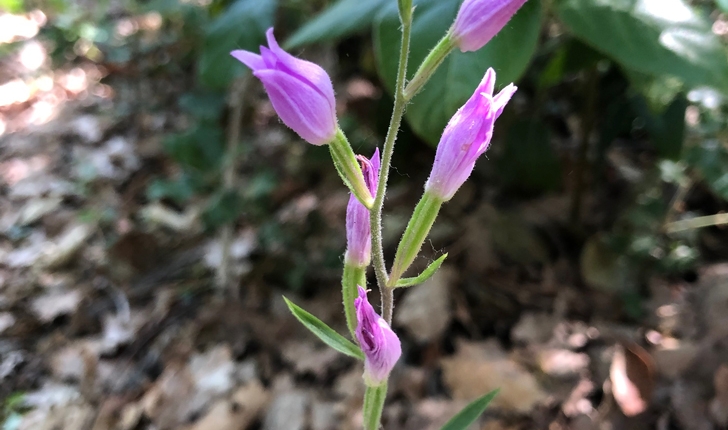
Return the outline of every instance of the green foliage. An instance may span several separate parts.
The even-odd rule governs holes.
[[[716,139],[707,139],[699,145],[693,146],[689,149],[686,155],[686,161],[696,169],[696,170],[714,192],[722,198],[728,200],[728,150]]]
[[[163,143],[165,149],[171,157],[181,164],[183,168],[187,169],[192,172],[202,174],[214,172],[220,167],[224,154],[224,135],[222,130],[215,125],[202,123],[197,125],[188,132],[168,136]]]
[[[728,0],[716,0],[716,4],[721,11],[725,13],[728,13]]]
[[[391,1],[388,0],[339,0],[295,32],[286,42],[285,47],[291,48],[306,44],[317,42],[335,40],[366,29],[372,22],[377,12]]]
[[[642,97],[635,98],[634,103],[636,110],[645,120],[645,127],[650,134],[651,140],[659,155],[663,158],[674,160],[679,160],[682,150],[685,132],[685,112],[688,105],[688,101],[683,94],[679,94],[661,113],[654,113],[647,104],[646,100]]]
[[[244,206],[240,196],[238,192],[233,190],[224,190],[216,193],[212,196],[211,200],[202,215],[202,219],[205,225],[209,229],[213,229],[234,222],[238,217],[242,211]]]
[[[684,0],[662,0],[658,2],[643,0],[616,0],[607,2],[599,0],[556,0],[556,13],[573,34],[610,57],[626,68],[655,76],[669,75],[677,77],[690,86],[710,85],[728,92],[728,65],[726,48],[712,32],[710,23],[703,17],[694,12]]]
[[[19,13],[23,11],[23,7],[24,3],[23,0],[0,0],[0,9],[10,13]]]
[[[471,424],[475,422],[478,418],[482,414],[493,399],[495,398],[499,391],[499,389],[497,389],[473,401],[464,408],[444,425],[440,430],[466,430]]]
[[[22,417],[24,397],[24,393],[14,393],[5,399],[0,416],[2,424],[1,430],[15,430],[19,428],[22,422]]]
[[[499,173],[507,185],[515,189],[528,193],[553,191],[559,187],[561,182],[561,170],[559,160],[551,147],[551,134],[549,128],[541,121],[537,119],[519,119],[510,126],[505,142],[505,150],[498,162]]]
[[[212,21],[205,30],[205,37],[198,61],[198,75],[201,83],[210,88],[222,90],[228,87],[234,77],[239,75],[245,70],[244,66],[230,56],[229,52],[235,49],[257,50],[258,46],[265,41],[264,34],[267,29],[272,26],[277,4],[277,0],[237,0]]]
[[[351,357],[363,360],[364,356],[359,347],[336,332],[324,323],[314,316],[293,303],[285,297],[283,297],[291,313],[309,330],[327,345],[340,352]]]
[[[424,271],[417,276],[408,278],[403,278],[397,281],[395,287],[408,287],[420,284],[428,280],[439,268],[447,257],[448,253],[445,253],[436,260],[429,265]]]
[[[542,20],[542,8],[539,0],[531,0],[520,10],[503,30],[481,50],[467,53],[455,52],[448,57],[421,92],[416,96],[408,107],[406,117],[414,132],[431,144],[436,144],[448,120],[469,97],[482,79],[486,69],[491,66],[496,70],[499,87],[515,81],[524,73],[536,49]],[[415,9],[408,75],[412,75],[421,62],[450,26],[457,12],[459,3],[455,1],[421,0],[415,2]],[[391,90],[394,86],[400,42],[400,27],[397,9],[393,3],[377,14],[374,25],[374,46],[379,72],[386,86]]]

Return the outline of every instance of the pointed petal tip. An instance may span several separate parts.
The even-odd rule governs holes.
[[[236,59],[241,62],[249,68],[254,71],[261,68],[265,68],[264,62],[261,56],[252,52],[244,50],[234,50],[230,52],[230,55]]]
[[[481,93],[486,93],[492,95],[495,88],[496,76],[495,70],[491,66],[486,72],[478,88]]]
[[[268,47],[274,52],[282,51],[274,35],[274,29],[275,28],[271,27],[266,31],[266,38],[268,43]]]

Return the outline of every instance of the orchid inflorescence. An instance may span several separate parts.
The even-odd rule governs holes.
[[[457,47],[463,52],[479,50],[500,31],[526,0],[464,0],[451,28],[425,59],[409,82],[405,82],[413,7],[411,0],[397,0],[402,28],[402,49],[395,92],[395,104],[381,159],[378,148],[370,158],[354,153],[337,120],[334,90],[330,77],[319,65],[291,56],[279,46],[271,28],[266,32],[268,47],[261,46],[259,54],[241,50],[232,51],[231,55],[249,67],[264,86],[274,108],[281,120],[303,139],[314,145],[328,145],[336,169],[351,193],[346,213],[347,246],[342,277],[342,297],[348,330],[356,344],[340,335],[313,316],[287,301],[295,316],[325,342],[336,349],[364,361],[364,381],[367,386],[363,409],[364,429],[375,430],[379,428],[389,374],[401,355],[401,343],[391,327],[394,288],[414,285],[425,280],[435,272],[446,255],[434,262],[421,274],[413,278],[402,278],[419,253],[443,203],[449,201],[470,175],[478,158],[488,149],[496,121],[517,89],[512,83],[494,95],[496,72],[490,68],[470,98],[451,118],[440,139],[432,169],[422,196],[402,236],[390,272],[386,271],[381,238],[381,220],[383,203],[394,144],[406,105],[424,85],[447,56]],[[366,269],[373,262],[382,302],[381,317],[367,300]]]

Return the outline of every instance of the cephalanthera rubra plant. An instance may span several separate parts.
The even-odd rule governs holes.
[[[498,33],[526,0],[464,0],[451,28],[429,54],[408,82],[406,76],[413,13],[412,0],[398,0],[402,34],[393,112],[381,155],[378,148],[370,158],[355,155],[336,118],[334,90],[330,77],[319,65],[292,56],[279,47],[271,28],[267,33],[268,47],[262,46],[259,54],[241,50],[232,51],[231,55],[249,67],[265,88],[274,108],[282,121],[303,139],[314,145],[328,145],[337,171],[352,194],[346,212],[347,245],[342,276],[342,299],[351,340],[339,334],[311,314],[287,300],[290,311],[310,330],[331,347],[364,362],[363,382],[367,385],[363,407],[364,429],[379,430],[389,374],[402,354],[400,340],[391,327],[394,289],[419,284],[428,278],[439,268],[446,254],[434,262],[416,277],[402,278],[415,259],[431,228],[443,203],[449,201],[470,175],[477,160],[488,149],[496,121],[517,89],[512,83],[494,95],[496,76],[494,69],[488,69],[472,96],[453,116],[443,132],[424,192],[401,238],[390,271],[386,267],[382,244],[382,210],[394,145],[406,105],[426,83],[445,58],[456,48],[464,52],[478,50]],[[444,430],[464,429],[480,415],[496,393],[492,392],[474,401],[445,425]],[[381,315],[376,312],[367,299],[366,268],[373,263],[381,298]]]

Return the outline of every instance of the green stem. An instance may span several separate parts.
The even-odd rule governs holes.
[[[404,97],[407,101],[411,100],[431,77],[447,56],[451,53],[455,46],[455,43],[449,30],[445,35],[434,47],[423,61],[413,77],[407,85],[404,91]]]
[[[353,339],[356,339],[355,332],[357,322],[354,305],[354,301],[358,295],[357,286],[361,286],[366,288],[366,267],[359,267],[345,262],[342,278],[342,296],[347,325]]]
[[[428,192],[425,192],[416,207],[403,234],[397,249],[388,286],[394,287],[400,278],[413,262],[420,250],[434,222],[443,203],[442,199]]]
[[[355,196],[365,207],[370,208],[374,202],[370,192],[367,186],[359,163],[343,131],[339,128],[336,133],[335,138],[328,144],[333,161],[337,171],[345,184]]]
[[[379,181],[373,206],[370,212],[370,221],[372,232],[372,243],[373,263],[382,301],[382,316],[390,325],[392,320],[393,298],[393,290],[387,287],[388,278],[385,265],[382,238],[382,212],[384,199],[395,141],[400,127],[406,104],[406,100],[404,96],[404,91],[411,32],[411,14],[405,14],[402,20],[402,31],[401,46],[396,84],[393,111],[384,145]]]
[[[364,400],[363,414],[364,420],[364,430],[379,430],[384,403],[387,391],[387,384],[386,382],[381,385],[376,387],[367,386],[365,393]]]

